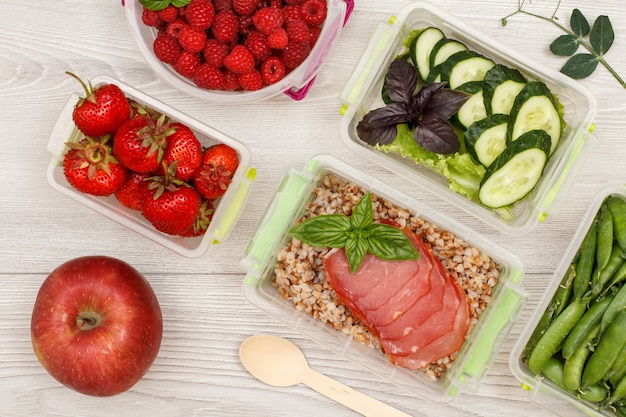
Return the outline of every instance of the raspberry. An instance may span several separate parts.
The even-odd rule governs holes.
[[[303,0],[284,0],[284,3],[288,5],[299,5],[305,1]]]
[[[224,83],[222,87],[223,90],[228,91],[233,91],[238,90],[241,88],[240,87],[237,74],[226,68],[224,71]]]
[[[161,20],[165,22],[173,22],[177,17],[178,19],[178,9],[172,5],[170,3],[169,5],[162,9],[157,11],[157,13]]]
[[[312,48],[313,47],[317,41],[321,32],[321,27],[319,26],[314,26],[309,28],[310,36],[309,44]]]
[[[209,65],[210,64],[204,64],[200,65],[193,75],[193,81],[198,87],[212,90],[221,89],[224,84],[225,79],[224,75],[220,70]]]
[[[226,44],[215,39],[208,39],[203,50],[203,56],[206,63],[207,64],[215,68],[222,68],[224,59],[230,52],[230,47]]]
[[[302,3],[300,7],[302,19],[310,26],[321,25],[325,21],[327,13],[327,6],[325,0],[307,0]]]
[[[200,52],[204,49],[207,39],[205,30],[199,30],[195,29],[190,26],[182,28],[179,34],[178,41],[183,49],[190,52],[195,53]]]
[[[290,42],[310,42],[310,32],[309,27],[303,20],[299,19],[288,22],[285,26],[288,38]]]
[[[261,64],[261,68],[260,70],[263,82],[266,84],[273,84],[281,80],[285,76],[286,70],[285,66],[281,59],[275,56],[270,56]]]
[[[257,61],[259,62],[265,59],[272,52],[269,46],[265,35],[258,31],[253,30],[244,41],[244,44],[249,50]]]
[[[188,24],[182,19],[176,19],[175,21],[169,22],[166,28],[166,32],[171,36],[178,38],[180,33],[182,29],[188,26]]]
[[[259,31],[265,34],[270,34],[276,29],[282,26],[284,22],[284,18],[282,13],[279,9],[272,7],[264,7],[264,8],[257,10],[254,14],[252,18],[255,26]]]
[[[146,25],[152,27],[157,27],[164,23],[163,22],[156,11],[151,10],[144,7],[142,11],[142,22]]]
[[[193,0],[185,7],[185,16],[190,26],[197,30],[206,30],[212,25],[215,15],[214,7],[212,2],[204,0]]]
[[[232,0],[232,4],[234,12],[242,16],[248,16],[253,14],[259,5],[259,0]]]
[[[310,44],[306,43],[290,43],[282,52],[281,56],[286,68],[290,70],[295,68],[301,64],[308,56],[311,50]]]
[[[279,27],[267,36],[267,42],[270,48],[275,49],[282,49],[286,48],[289,42],[287,31],[283,27]]]
[[[215,12],[218,13],[222,11],[233,11],[233,0],[213,0],[214,8],[215,8]]]
[[[235,45],[232,49],[228,56],[224,60],[224,66],[234,72],[239,74],[243,74],[249,72],[253,70],[255,65],[255,61],[253,56],[247,48],[243,45]]]
[[[301,20],[301,16],[300,7],[297,5],[286,5],[288,6],[284,6],[282,10],[284,18],[285,23],[288,23],[294,20]]]
[[[180,74],[186,77],[191,78],[196,70],[201,64],[201,60],[199,54],[196,54],[183,50],[178,57],[176,61],[173,66],[176,71]]]
[[[222,11],[216,15],[211,29],[214,37],[219,41],[227,43],[236,41],[239,29],[239,20],[233,12],[227,11]]]
[[[179,43],[177,39],[171,36],[164,32],[162,32],[156,37],[153,43],[153,50],[158,59],[165,63],[169,64],[173,64],[177,59],[181,52],[181,48]]]
[[[239,33],[245,37],[246,36],[252,31],[255,30],[252,20],[252,16],[239,16]]]
[[[238,76],[238,81],[243,90],[248,91],[260,90],[263,86],[263,82],[261,74],[258,70],[254,69],[253,70]]]

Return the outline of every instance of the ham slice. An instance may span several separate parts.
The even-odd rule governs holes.
[[[420,254],[420,260],[387,261],[368,254],[355,274],[350,273],[347,257],[343,249],[332,249],[324,259],[324,268],[327,280],[342,301],[359,321],[367,327],[380,339],[383,349],[393,363],[412,369],[417,369],[457,351],[462,344],[469,327],[469,305],[465,292],[455,280],[450,277],[432,251],[411,230],[403,229]]]

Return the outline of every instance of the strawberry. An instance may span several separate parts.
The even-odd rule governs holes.
[[[158,231],[173,235],[180,235],[187,232],[195,224],[201,204],[201,198],[197,191],[187,183],[174,179],[166,172],[166,175],[151,177],[140,185],[139,198],[141,213]]]
[[[78,142],[66,142],[69,149],[65,154],[63,164],[65,176],[69,184],[81,192],[92,195],[101,196],[111,195],[119,187],[124,183],[127,175],[127,169],[118,163],[111,153],[111,148],[107,143],[110,136],[106,135],[97,139],[86,137]]]
[[[196,219],[191,227],[181,234],[181,236],[186,237],[195,237],[204,235],[209,226],[212,219],[215,211],[212,202],[208,200],[203,200],[197,215]]]
[[[72,115],[73,120],[77,128],[87,136],[97,137],[107,134],[112,134],[118,129],[120,125],[130,117],[131,110],[128,101],[123,92],[119,87],[113,84],[104,84],[94,88],[91,83],[87,86],[80,78],[70,72],[65,73],[78,80],[86,93],[86,97],[81,97],[74,107]]]
[[[203,159],[202,145],[191,130],[186,126],[180,123],[171,123],[169,129],[173,132],[167,135],[166,146],[162,160],[166,166],[170,166],[175,165],[175,171],[174,175],[178,180],[187,181],[193,178],[195,171],[199,169]],[[157,173],[163,173],[162,165],[157,171]]]
[[[239,157],[237,151],[225,144],[217,144],[206,149],[203,155],[202,162],[202,167],[195,173],[193,183],[199,193],[205,198],[210,200],[215,199],[223,195],[231,181],[233,176],[236,171],[239,164]]]
[[[143,173],[137,173],[133,171],[129,171],[125,182],[115,190],[114,195],[119,202],[126,207],[135,210],[140,210],[139,195],[139,190],[140,184],[142,184],[149,174]]]
[[[126,122],[119,128],[115,136],[113,144],[113,155],[127,168],[136,172],[145,173],[152,172],[159,168],[163,155],[166,144],[166,137],[171,131],[168,132],[169,126],[169,119],[164,115],[159,115],[139,114]]]

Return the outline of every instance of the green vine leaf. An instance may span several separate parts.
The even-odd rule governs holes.
[[[572,30],[577,36],[581,38],[587,35],[590,30],[590,26],[586,18],[579,9],[574,9],[570,18],[570,26]]]
[[[612,45],[614,40],[614,33],[611,22],[607,16],[602,15],[597,18],[592,27],[589,36],[591,44],[597,54],[604,55]]]
[[[577,37],[573,35],[566,34],[560,36],[556,39],[550,44],[550,49],[553,54],[560,56],[571,56],[577,51],[579,46],[579,42]]]
[[[597,67],[599,62],[596,56],[592,54],[582,53],[573,56],[568,60],[561,70],[562,73],[574,79],[580,79],[585,78],[592,74]]]

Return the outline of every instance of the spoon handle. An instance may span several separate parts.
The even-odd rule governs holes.
[[[341,404],[366,417],[411,417],[411,416],[345,385],[310,368],[308,370],[303,377],[302,383],[321,394]]]

